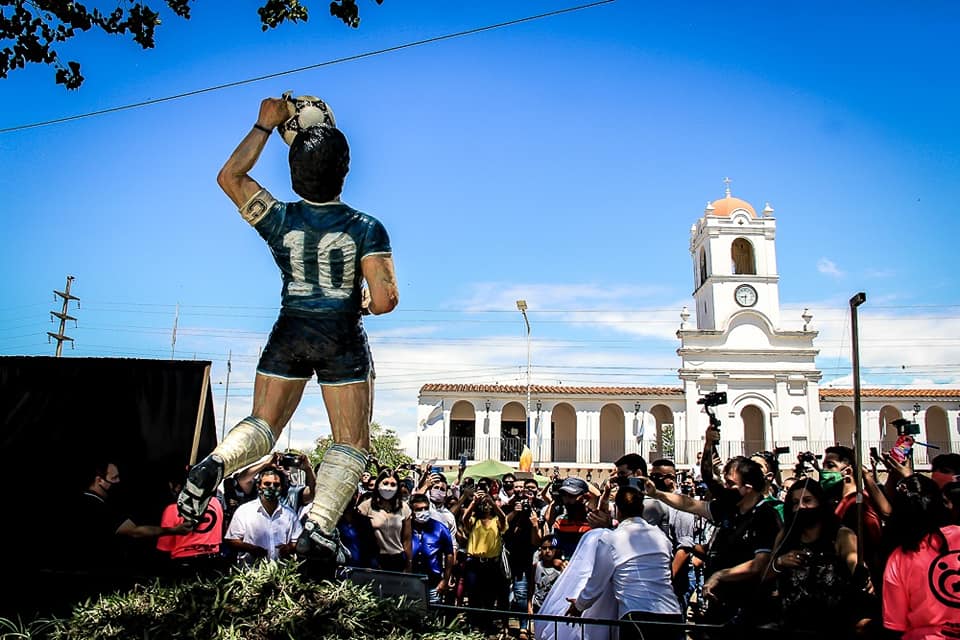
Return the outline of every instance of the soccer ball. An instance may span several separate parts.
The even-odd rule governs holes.
[[[282,97],[288,102],[290,118],[278,127],[278,131],[286,143],[290,146],[298,132],[315,125],[323,125],[336,126],[334,115],[329,106],[316,96],[307,96],[291,97],[291,92],[285,92]]]

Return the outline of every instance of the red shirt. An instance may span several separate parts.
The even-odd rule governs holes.
[[[872,553],[878,552],[882,534],[881,525],[881,520],[868,494],[864,491],[863,511],[865,547]],[[841,499],[835,510],[836,515],[844,526],[849,528],[856,533],[858,529],[857,524],[856,492],[852,492]]]
[[[960,637],[960,526],[952,525],[941,529],[947,541],[946,547],[938,550],[930,546],[930,538],[922,542],[918,551],[905,551],[898,548],[890,556],[884,573],[883,602],[883,621],[886,628],[903,633],[903,640],[929,640]]]
[[[219,553],[223,535],[223,511],[219,500],[215,498],[210,501],[198,527],[186,535],[172,535],[160,536],[157,540],[157,549],[169,553],[172,559],[215,554]],[[170,504],[165,509],[162,516],[160,527],[174,527],[182,523],[183,519],[179,515],[176,504]]]

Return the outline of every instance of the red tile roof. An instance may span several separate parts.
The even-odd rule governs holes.
[[[530,390],[532,394],[545,395],[669,396],[684,396],[683,388],[678,387],[625,387],[542,385],[531,385]],[[420,393],[505,394],[526,394],[526,385],[463,384],[429,383],[421,386]],[[869,398],[940,398],[960,400],[960,389],[863,388],[860,397]],[[820,388],[820,399],[841,398],[853,398],[852,388]]]
[[[861,388],[861,397],[894,398],[937,398],[960,399],[960,389],[921,389],[899,388]],[[820,388],[820,399],[833,398],[853,398],[853,388]]]
[[[530,385],[531,393],[543,395],[547,394],[564,395],[615,395],[644,396],[683,396],[683,390],[679,387],[607,387],[585,386],[543,385]],[[506,394],[525,394],[527,389],[525,385],[458,384],[429,383],[421,386],[420,393],[451,392],[455,393],[474,394],[480,393],[485,394],[501,393]]]

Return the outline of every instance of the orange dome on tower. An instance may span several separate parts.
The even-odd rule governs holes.
[[[724,181],[726,185],[725,197],[714,201],[707,206],[706,213],[714,216],[729,217],[735,210],[745,210],[751,217],[756,218],[758,217],[754,208],[751,204],[744,200],[732,196],[729,186],[731,181],[727,177]]]
[[[713,208],[710,215],[729,217],[735,210],[742,209],[747,211],[755,219],[757,215],[752,205],[744,200],[728,195],[726,197],[713,201],[710,206]]]

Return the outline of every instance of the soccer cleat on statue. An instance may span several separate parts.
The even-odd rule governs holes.
[[[315,522],[307,520],[297,541],[296,548],[296,553],[301,556],[342,565],[347,563],[351,558],[350,552],[341,542],[336,528],[331,535],[324,534]]]
[[[195,524],[200,521],[211,498],[215,496],[218,488],[223,478],[223,463],[211,454],[190,469],[184,486],[178,497],[177,504],[179,514],[186,522]]]

